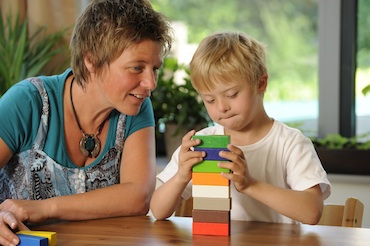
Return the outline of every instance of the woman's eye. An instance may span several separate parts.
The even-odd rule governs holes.
[[[144,69],[140,66],[135,66],[130,68],[132,69],[132,70],[136,72],[140,72]]]

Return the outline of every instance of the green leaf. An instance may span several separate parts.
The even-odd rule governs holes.
[[[45,28],[41,27],[29,38],[27,34],[28,28],[27,20],[20,21],[19,15],[13,16],[10,14],[4,19],[0,10],[0,97],[12,85],[28,77],[36,76],[40,74],[47,63],[56,55],[64,51],[63,47],[55,48],[57,43],[61,41],[67,29],[62,30],[58,32],[50,34],[45,34]]]
[[[370,93],[370,84],[366,86],[362,89],[363,96],[364,95],[365,95],[369,93]]]

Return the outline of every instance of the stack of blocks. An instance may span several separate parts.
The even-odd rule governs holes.
[[[17,236],[19,237],[20,241],[20,246],[55,246],[57,243],[57,236],[56,232],[42,231],[34,231],[22,230],[17,232]]]
[[[230,212],[231,208],[230,187],[230,181],[227,179],[221,176],[221,172],[229,172],[229,169],[221,168],[217,166],[220,161],[230,161],[220,157],[218,153],[222,150],[228,151],[227,146],[230,142],[230,136],[226,135],[195,135],[192,139],[200,139],[201,143],[193,149],[196,151],[205,151],[206,155],[203,160],[203,161],[193,166],[192,171],[192,181],[193,211],[192,218],[193,216],[192,230],[193,234],[202,235],[215,235],[230,236]]]

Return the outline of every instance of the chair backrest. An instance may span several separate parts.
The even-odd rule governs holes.
[[[355,198],[351,197],[346,200],[345,205],[325,204],[323,211],[322,216],[318,224],[321,225],[341,226],[348,227],[362,227],[362,222],[364,207],[363,203]]]
[[[175,212],[175,216],[184,217],[192,217],[193,203],[193,198],[191,197],[187,200],[185,200],[183,199],[179,207]]]
[[[346,200],[345,205],[325,204],[323,211],[322,216],[318,224],[319,225],[341,226],[350,227],[362,227],[362,222],[364,207],[363,203],[355,198],[351,197]],[[175,216],[186,217],[191,217],[192,215],[193,201],[192,197],[187,200],[183,200],[181,204],[175,213]]]

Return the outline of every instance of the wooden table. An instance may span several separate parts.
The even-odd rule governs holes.
[[[192,235],[192,218],[172,217],[165,221],[157,221],[153,218],[148,216],[140,216],[138,217],[124,217],[95,220],[71,222],[62,222],[33,226],[31,230],[44,230],[57,232],[57,246],[111,245],[206,245],[308,245],[312,246],[317,245],[331,245],[335,246],[340,245],[370,245],[370,229],[360,228],[351,228],[328,226],[316,226],[292,224],[279,224],[255,222],[231,221],[231,233],[230,237],[220,236],[214,236]]]

